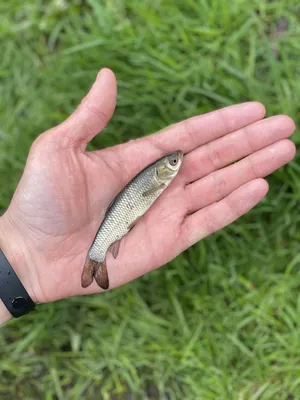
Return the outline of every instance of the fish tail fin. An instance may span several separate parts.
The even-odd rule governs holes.
[[[81,284],[83,288],[90,286],[93,281],[94,277],[99,286],[104,289],[108,289],[109,285],[109,280],[105,262],[98,262],[93,260],[88,256],[87,256],[83,270],[81,280]]]
[[[93,281],[94,273],[97,262],[96,262],[88,257],[90,256],[87,255],[83,270],[81,280],[81,284],[83,288],[85,288],[91,285],[92,281]]]
[[[97,265],[95,269],[94,276],[97,283],[102,289],[107,290],[109,287],[109,280],[106,265],[105,261],[101,263],[97,263]]]

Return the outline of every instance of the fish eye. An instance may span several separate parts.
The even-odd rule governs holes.
[[[178,160],[178,158],[176,157],[171,157],[170,156],[169,161],[172,166],[175,166],[177,164]]]

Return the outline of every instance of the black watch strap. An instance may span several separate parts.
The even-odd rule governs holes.
[[[6,307],[12,315],[13,317],[17,318],[34,310],[35,309],[35,305],[19,279],[17,275],[11,266],[0,248],[0,297]]]

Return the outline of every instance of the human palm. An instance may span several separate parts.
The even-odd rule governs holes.
[[[109,204],[119,191],[143,168],[165,154],[180,149],[185,153],[181,171],[168,188],[140,220],[131,232],[122,239],[119,253],[115,261],[109,254],[107,262],[111,288],[123,284],[164,264],[199,240],[229,224],[257,204],[267,194],[268,186],[262,178],[291,160],[295,153],[294,144],[286,138],[292,134],[295,128],[292,120],[286,116],[278,116],[263,120],[265,109],[260,103],[245,103],[193,118],[171,126],[157,134],[106,149],[90,152],[86,152],[86,144],[100,131],[104,128],[114,111],[116,96],[116,81],[111,71],[104,69],[98,76],[93,88],[75,112],[62,124],[41,135],[32,146],[23,176],[8,210],[1,219],[3,232],[15,238],[9,248],[4,248],[5,253],[16,261],[13,265],[28,291],[37,302],[47,302],[74,295],[94,293],[102,290],[94,282],[87,290],[81,287],[81,275],[86,255]]]

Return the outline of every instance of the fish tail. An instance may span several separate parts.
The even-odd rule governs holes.
[[[101,262],[103,263],[97,263],[97,266],[95,267],[94,276],[97,283],[102,289],[107,290],[109,287],[109,280],[106,265],[105,261]]]
[[[94,273],[97,262],[96,262],[88,257],[90,256],[87,255],[84,266],[81,279],[81,284],[83,288],[85,288],[91,285],[92,281],[93,281]]]
[[[81,280],[81,284],[83,288],[90,286],[93,281],[94,277],[96,281],[99,286],[104,289],[108,289],[109,285],[109,280],[105,262],[98,262],[93,260],[88,256],[87,256],[83,270]]]

